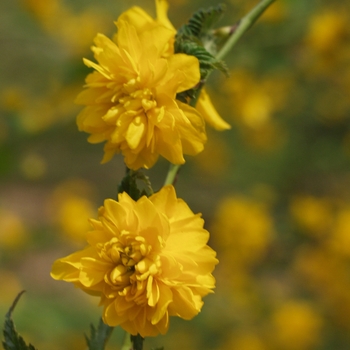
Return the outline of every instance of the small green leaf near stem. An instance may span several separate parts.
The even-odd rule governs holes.
[[[18,333],[15,327],[14,323],[12,319],[12,314],[17,303],[24,292],[24,290],[18,294],[6,315],[5,320],[3,332],[4,339],[2,342],[3,348],[6,350],[37,350],[32,344],[27,345],[23,338]]]
[[[94,325],[90,324],[90,339],[89,337],[85,335],[85,338],[88,346],[88,350],[104,350],[107,343],[111,335],[114,328],[107,325],[100,318],[97,328],[94,327]]]

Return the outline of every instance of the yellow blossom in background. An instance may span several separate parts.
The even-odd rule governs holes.
[[[227,259],[234,262],[234,266],[237,264],[249,265],[258,261],[263,257],[272,239],[274,231],[274,224],[267,205],[248,198],[231,196],[225,199],[220,203],[213,223],[211,229],[217,241],[218,246]]]
[[[348,18],[344,12],[336,12],[332,10],[328,9],[323,11],[322,13],[318,13],[313,16],[310,21],[308,31],[307,30],[305,41],[311,48],[320,53],[330,53],[336,49],[341,43],[346,36],[348,31]]]
[[[347,207],[340,209],[337,213],[334,224],[332,228],[332,233],[331,237],[329,241],[330,246],[337,252],[350,258],[350,206]]]
[[[173,186],[166,186],[157,193],[148,198],[144,196],[135,202],[126,192],[118,195],[118,202],[110,199],[106,200],[103,207],[99,208],[98,220],[90,220],[93,230],[87,233],[88,247],[56,261],[53,266],[51,274],[54,279],[63,280],[74,283],[78,287],[91,294],[101,297],[100,304],[104,306],[103,315],[104,322],[111,326],[119,325],[133,335],[139,334],[143,337],[166,333],[169,325],[169,316],[178,316],[185,319],[191,319],[200,311],[203,304],[202,297],[212,292],[216,282],[211,273],[217,263],[216,254],[207,244],[209,234],[203,227],[203,221],[199,214],[195,215],[183,200],[177,198]]]
[[[49,200],[49,210],[54,222],[58,225],[60,232],[61,232],[72,240],[80,242],[85,239],[85,233],[90,229],[89,218],[94,216],[96,208],[92,200],[93,196],[92,194],[93,190],[88,182],[78,179],[76,180],[69,180],[59,185],[55,190]]]
[[[321,300],[323,308],[327,310],[327,314],[331,321],[347,331],[347,333],[350,329],[350,294],[349,261],[348,257],[338,253],[332,246],[325,245],[324,247],[309,247],[305,249],[300,249],[294,260],[294,269],[296,278],[300,279],[304,286],[315,295],[316,298]]]
[[[77,123],[80,130],[90,133],[89,143],[105,142],[103,163],[109,161],[115,153],[121,152],[128,167],[135,170],[143,167],[148,168],[152,167],[160,155],[176,165],[184,163],[184,154],[194,155],[202,151],[206,138],[203,119],[195,109],[175,99],[177,93],[190,89],[198,83],[200,78],[199,63],[195,57],[183,54],[169,54],[169,50],[173,53],[173,48],[168,43],[174,36],[174,31],[160,24],[138,34],[135,27],[121,18],[117,23],[118,32],[113,41],[101,34],[97,35],[93,49],[98,64],[85,59],[85,64],[96,70],[86,78],[86,88],[77,98],[76,102],[86,106],[78,116]]]
[[[24,223],[22,219],[18,214],[11,210],[5,208],[0,206],[0,220],[1,224],[0,239],[0,247],[8,249],[17,249],[23,246],[28,239],[28,238]]]
[[[275,117],[275,113],[282,109],[285,105],[288,92],[292,82],[289,76],[281,77],[276,77],[256,78],[250,73],[244,70],[235,70],[231,72],[232,78],[225,82],[225,96],[226,100],[222,103],[229,103],[234,112],[231,114],[233,119],[244,135],[248,143],[259,150],[266,150],[273,149],[281,145],[286,136],[285,132],[280,126]]]
[[[309,195],[307,196],[299,196],[295,197],[291,200],[290,209],[292,216],[296,222],[299,227],[306,233],[319,238],[328,234],[332,224],[334,220],[334,216],[332,203],[329,199],[325,198],[319,198]]]
[[[315,309],[311,305],[303,301],[293,300],[285,303],[275,310],[272,316],[272,321],[273,329],[271,336],[278,349],[295,350],[304,350],[312,348],[318,344],[321,335],[322,319]]]
[[[310,18],[309,25],[305,34],[304,42],[305,46],[305,64],[305,73],[312,78],[316,79],[321,76],[327,76],[333,84],[334,77],[338,76],[337,79],[346,74],[350,53],[349,46],[350,32],[348,24],[349,18],[347,9],[338,8],[325,8],[321,11],[315,14]],[[337,103],[333,103],[334,107],[338,109]],[[321,105],[323,96],[319,100]],[[317,106],[320,103],[315,101]],[[334,97],[338,97],[335,93]]]
[[[273,4],[273,6],[268,7],[261,17],[261,20],[264,21],[272,23],[276,23],[285,20],[289,13],[288,12],[288,8],[285,2],[278,1]]]
[[[95,7],[88,8],[82,13],[75,14],[72,8],[68,6],[63,0],[22,0],[24,7],[35,17],[46,32],[58,39],[66,48],[65,53],[69,55],[80,55],[85,52],[87,47],[98,29],[107,29],[104,17],[99,8]]]
[[[240,333],[236,332],[232,334],[227,342],[225,342],[224,346],[219,349],[222,350],[231,349],[238,350],[265,350],[269,349],[264,345],[264,343],[257,334],[252,333],[247,330]]]

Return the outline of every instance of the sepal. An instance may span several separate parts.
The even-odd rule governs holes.
[[[97,329],[91,323],[90,328],[90,338],[88,338],[85,334],[85,338],[88,346],[88,350],[104,350],[108,340],[114,328],[107,325],[100,319]]]
[[[24,292],[25,291],[21,291],[17,296],[10,308],[5,317],[4,329],[3,330],[4,339],[2,343],[5,350],[37,350],[32,344],[27,345],[23,338],[18,334],[11,316],[17,303]]]

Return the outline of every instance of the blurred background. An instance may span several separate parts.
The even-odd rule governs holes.
[[[278,0],[240,41],[226,60],[230,71],[229,79],[218,73],[211,75],[208,90],[219,112],[232,126],[231,131],[219,132],[208,129],[208,141],[205,151],[197,157],[189,159],[181,171],[177,186],[178,195],[188,202],[194,212],[202,212],[211,236],[210,244],[217,250],[220,262],[215,271],[217,286],[215,293],[206,297],[202,313],[191,322],[173,319],[168,335],[146,339],[145,348],[164,345],[165,349],[240,350],[344,350],[350,348],[350,29],[350,2],[343,0]],[[85,349],[83,332],[88,333],[90,322],[97,323],[101,310],[97,306],[98,301],[86,295],[68,283],[53,281],[49,275],[53,261],[85,246],[83,235],[89,229],[88,218],[94,216],[105,198],[116,198],[118,184],[125,172],[121,156],[102,166],[103,145],[91,145],[86,142],[87,135],[76,130],[75,118],[80,108],[73,103],[89,70],[82,64],[82,57],[92,58],[90,47],[97,31],[111,36],[115,30],[113,22],[121,12],[136,4],[154,16],[153,0],[1,0],[0,6],[0,315],[4,315],[19,291],[26,290],[13,315],[20,333],[40,349]],[[217,4],[208,0],[170,0],[169,16],[176,27],[182,25],[196,9]],[[258,2],[251,0],[226,0],[227,11],[220,25],[232,25]],[[162,186],[169,165],[162,160],[148,173],[155,189]],[[116,328],[108,349],[119,349],[124,332]]]

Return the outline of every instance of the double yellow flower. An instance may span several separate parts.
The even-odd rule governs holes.
[[[51,276],[55,279],[70,282],[90,294],[100,297],[100,305],[104,306],[103,321],[110,326],[120,326],[133,335],[139,334],[143,337],[166,333],[169,326],[169,316],[176,316],[186,319],[191,319],[200,311],[203,303],[201,298],[211,292],[215,285],[215,280],[211,273],[217,263],[216,254],[207,244],[210,235],[203,227],[204,222],[200,215],[195,215],[183,200],[177,198],[173,186],[165,186],[157,193],[148,198],[144,196],[137,201],[132,200],[126,192],[119,194],[118,202],[107,198],[99,211],[97,220],[90,219],[92,229],[87,235],[88,247],[56,261],[53,266]]]
[[[195,87],[200,81],[199,61],[196,57],[183,54],[174,54],[174,45],[176,32],[167,17],[167,1],[157,0],[157,20],[153,19],[139,7],[134,7],[122,14],[116,23],[118,30],[112,41],[101,33],[96,36],[92,50],[97,63],[84,59],[85,64],[95,70],[86,79],[86,88],[78,96],[76,102],[86,106],[78,116],[77,123],[80,130],[91,134],[88,141],[92,143],[105,142],[103,163],[109,161],[115,153],[123,153],[125,164],[131,169],[148,168],[153,166],[160,155],[175,165],[185,163],[184,155],[195,155],[202,151],[206,141],[205,122],[220,130],[229,128],[228,124],[220,118],[212,104],[207,93],[203,90],[199,98],[196,109],[176,99],[177,94]]]

